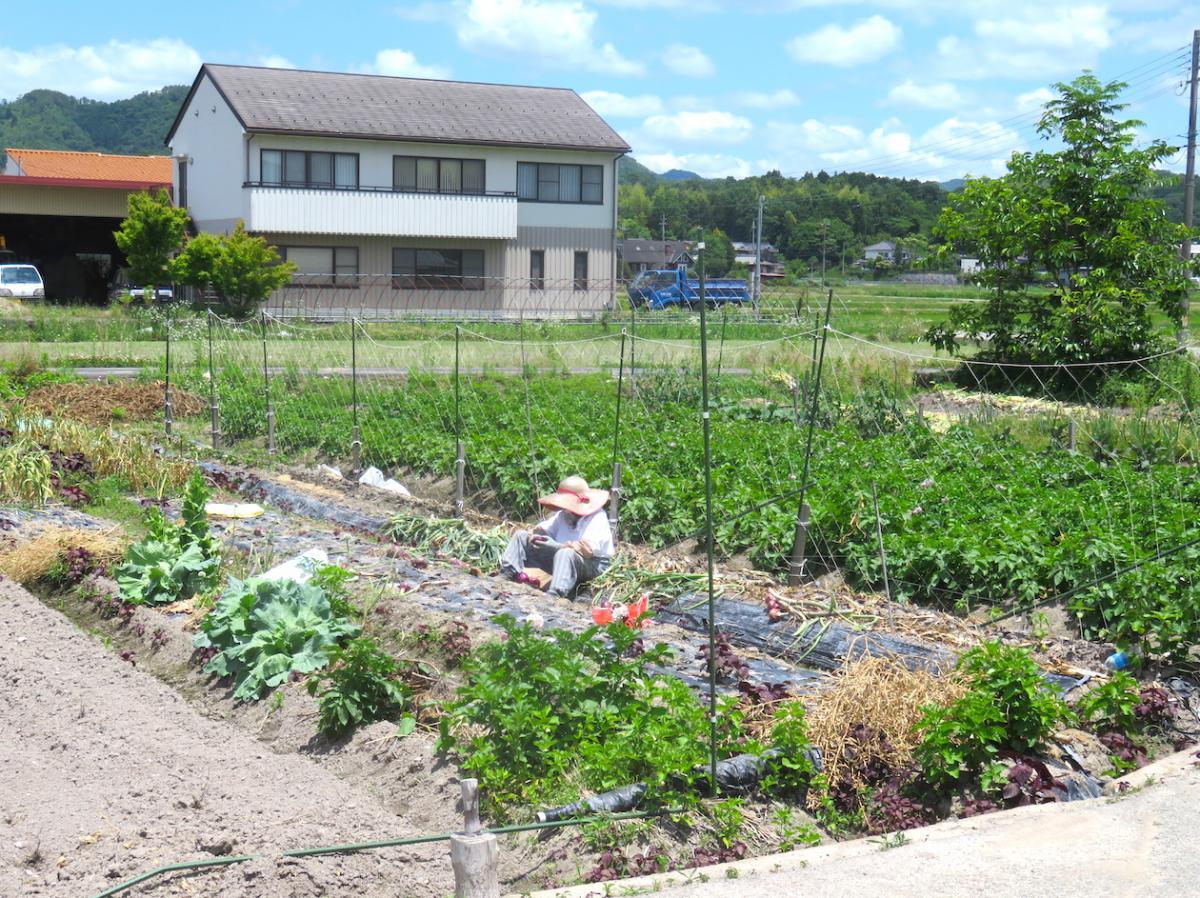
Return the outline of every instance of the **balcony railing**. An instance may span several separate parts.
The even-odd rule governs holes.
[[[332,189],[292,187],[249,182],[243,185],[247,195],[247,227],[256,232],[325,235],[441,237],[450,238],[515,239],[517,235],[517,199],[513,193],[466,194],[406,192],[380,188]]]

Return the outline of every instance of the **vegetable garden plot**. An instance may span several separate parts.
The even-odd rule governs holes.
[[[764,341],[785,365],[749,374],[723,368],[722,317],[709,317],[715,542],[722,556],[743,555],[760,570],[783,571],[791,551],[801,490],[813,513],[808,537],[809,571],[842,570],[855,583],[886,590],[896,598],[967,610],[982,605],[1020,606],[1072,590],[1071,609],[1085,635],[1176,658],[1200,637],[1193,549],[1156,561],[1109,581],[1105,576],[1187,539],[1197,497],[1190,466],[1200,456],[1195,363],[1181,359],[1146,359],[1119,365],[1117,378],[1073,367],[1020,372],[890,351],[831,329],[820,395],[813,398],[813,332],[802,325]],[[675,342],[596,329],[594,336],[555,341],[544,325],[513,325],[505,333],[448,324],[421,343],[394,340],[396,324],[278,322],[271,320],[215,328],[215,386],[205,379],[205,345],[191,344],[182,382],[200,394],[217,396],[221,437],[230,445],[271,443],[288,455],[307,453],[454,481],[456,443],[464,443],[466,500],[520,519],[537,513],[533,500],[568,472],[608,486],[615,462],[622,464],[621,538],[651,545],[691,544],[705,533],[698,377],[694,368],[678,367]],[[913,373],[920,367],[924,381],[969,380],[940,405],[937,390],[913,390]],[[999,385],[1039,400],[1023,407],[991,400],[982,389]],[[1092,396],[1141,404],[1112,409],[1082,401]],[[802,484],[810,421],[814,429],[808,482]],[[254,363],[266,333],[267,364]],[[590,352],[597,365],[571,367]],[[882,577],[881,542],[889,569]]]

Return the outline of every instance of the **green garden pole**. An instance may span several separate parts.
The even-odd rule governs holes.
[[[715,797],[717,793],[717,722],[715,593],[714,588],[714,547],[712,499],[711,450],[707,348],[705,278],[702,249],[698,254],[702,394],[702,418],[705,488],[707,578],[708,632],[709,715],[710,721],[710,792]]]
[[[171,371],[171,329],[172,317],[171,308],[169,304],[166,309],[165,328],[165,367],[164,390],[164,424],[165,434],[168,438],[172,435],[173,413],[172,404],[170,375]]]
[[[610,506],[610,525],[613,531],[615,542],[619,525],[619,512],[621,493],[622,467],[620,462],[619,443],[624,373],[624,358],[626,338],[626,332],[624,327],[621,332],[620,351],[614,431],[614,435],[612,459],[612,484]]]
[[[260,325],[263,359],[263,382],[266,407],[267,433],[267,446],[268,454],[274,455],[276,451],[275,442],[275,414],[271,395],[268,365],[267,329],[265,309],[260,314]]]
[[[637,303],[631,296],[630,301],[631,320],[630,321],[630,365],[631,397],[636,396],[636,310]]]
[[[723,305],[722,310],[721,326],[716,376],[714,386],[714,398],[719,394],[725,337],[727,318],[727,310]]]
[[[460,347],[461,325],[456,324],[455,330],[454,377],[454,425],[456,449],[454,515],[462,517],[465,507],[465,456],[462,438],[462,428],[460,404]]]
[[[832,307],[833,290],[829,289],[818,357],[815,371],[799,497],[800,503],[792,554],[789,560],[789,585],[798,585],[802,580],[805,566],[804,555],[809,523],[809,511],[806,501],[812,448],[818,411],[820,385]]]
[[[351,370],[352,380],[352,438],[351,449],[353,470],[356,472],[360,470],[362,445],[359,421],[359,412],[357,388],[357,341],[358,321],[357,317],[351,317],[351,338],[352,360]]]
[[[216,387],[217,378],[213,358],[213,344],[214,316],[211,308],[208,308],[208,338],[210,405],[210,420],[212,448],[218,451],[220,442],[219,435],[219,411]]]

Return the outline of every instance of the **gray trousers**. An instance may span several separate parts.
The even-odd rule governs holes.
[[[611,558],[598,556],[585,558],[573,549],[567,548],[552,549],[530,543],[531,534],[527,531],[518,531],[511,539],[500,561],[501,574],[512,576],[528,567],[537,567],[552,573],[552,578],[548,591],[558,596],[568,596],[579,584],[595,578],[610,566]]]

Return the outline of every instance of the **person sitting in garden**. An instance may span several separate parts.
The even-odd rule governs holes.
[[[571,595],[577,586],[598,576],[610,566],[614,552],[613,535],[604,508],[609,498],[609,491],[590,488],[586,480],[579,476],[571,476],[560,482],[555,492],[538,499],[538,504],[556,511],[532,529],[515,532],[501,560],[500,574],[522,582],[542,585],[544,578],[539,575],[549,571],[548,592],[563,597]]]

